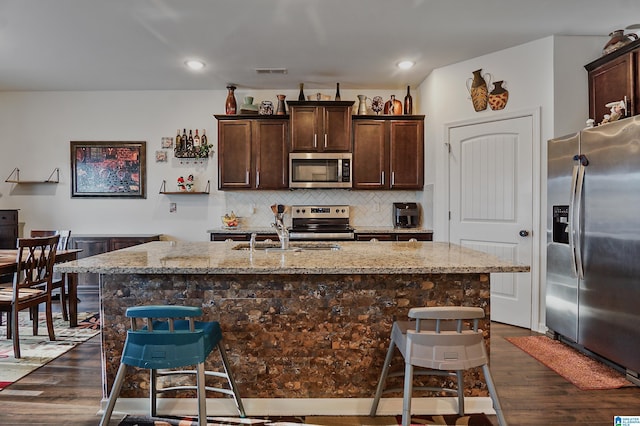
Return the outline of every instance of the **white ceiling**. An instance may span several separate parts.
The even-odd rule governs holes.
[[[129,90],[168,89],[201,90],[222,89],[228,83],[252,89],[297,88],[300,81],[313,88],[334,88],[336,82],[349,89],[372,88],[400,88],[421,83],[433,69],[552,35],[598,35],[607,37],[609,33],[640,21],[640,0],[0,0],[0,91],[25,90]],[[184,60],[198,57],[208,64],[203,71],[196,73],[185,70]],[[400,71],[394,65],[402,59],[413,59],[417,64],[411,71]],[[256,68],[287,68],[287,75],[256,74]]]

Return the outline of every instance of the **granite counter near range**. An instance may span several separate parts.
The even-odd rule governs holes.
[[[413,238],[422,241],[433,241],[433,230],[422,228],[404,228],[373,226],[365,226],[363,227],[354,227],[355,241],[368,241],[372,239],[376,239],[380,241],[406,241]],[[274,228],[265,227],[253,228],[237,227],[239,228],[223,228],[206,230],[210,237],[210,241],[216,241],[220,242],[229,240],[240,241],[249,241],[252,233],[255,233],[258,241],[263,241],[268,239],[276,241],[278,238]]]
[[[150,243],[104,254],[61,265],[56,269],[66,272],[91,272],[100,274],[104,392],[112,386],[129,322],[123,314],[128,306],[154,304],[173,304],[203,306],[205,320],[219,320],[242,397],[251,401],[262,400],[305,398],[322,403],[328,398],[359,400],[372,397],[384,359],[392,321],[405,317],[412,306],[457,305],[484,307],[487,317],[480,325],[490,340],[490,273],[528,271],[528,266],[515,265],[486,254],[445,243],[419,242],[339,242],[340,250],[317,250],[277,252],[239,250],[233,249],[247,243],[178,242],[163,241]],[[122,393],[125,398],[147,398],[148,371],[131,369]],[[471,370],[467,384],[474,383],[473,395],[487,396],[486,386],[480,372]],[[354,402],[354,414],[362,414],[362,407]],[[208,366],[217,365],[216,357],[209,357]],[[315,408],[308,414],[320,414]]]

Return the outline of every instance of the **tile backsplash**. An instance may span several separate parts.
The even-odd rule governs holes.
[[[288,191],[226,191],[222,194],[227,212],[234,211],[241,219],[242,226],[249,227],[267,227],[274,221],[270,206],[274,204],[297,205],[325,205],[342,204],[351,206],[351,225],[356,226],[392,226],[392,207],[394,202],[416,202],[421,203],[422,191],[364,191],[342,190],[303,190]],[[421,223],[425,225],[424,216]]]

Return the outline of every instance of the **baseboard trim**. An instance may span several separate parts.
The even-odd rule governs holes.
[[[372,402],[372,398],[340,398],[308,399],[262,398],[256,399],[248,398],[242,400],[247,416],[305,415],[362,416],[368,416]],[[457,413],[457,398],[451,397],[431,397],[429,398],[413,398],[412,403],[412,413],[417,414],[444,415]],[[158,398],[158,413],[177,416],[184,415],[194,415],[197,411],[196,399],[186,398]],[[149,413],[149,400],[145,398],[118,398],[113,415],[136,414],[144,415]],[[207,416],[238,416],[233,400],[224,398],[208,398],[207,403]],[[484,413],[490,415],[495,414],[491,398],[487,397],[466,397],[465,402],[465,413]],[[377,415],[400,415],[402,411],[402,398],[382,398],[379,404]],[[102,400],[102,410],[106,407],[108,401]]]

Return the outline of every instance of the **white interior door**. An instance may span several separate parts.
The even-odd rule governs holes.
[[[449,158],[450,208],[450,241],[472,249],[487,252],[511,261],[531,265],[533,240],[532,235],[533,218],[532,184],[533,120],[531,116],[515,118],[449,128],[450,154]],[[531,328],[532,314],[532,290],[531,273],[500,273],[491,275],[491,320],[523,327]]]

